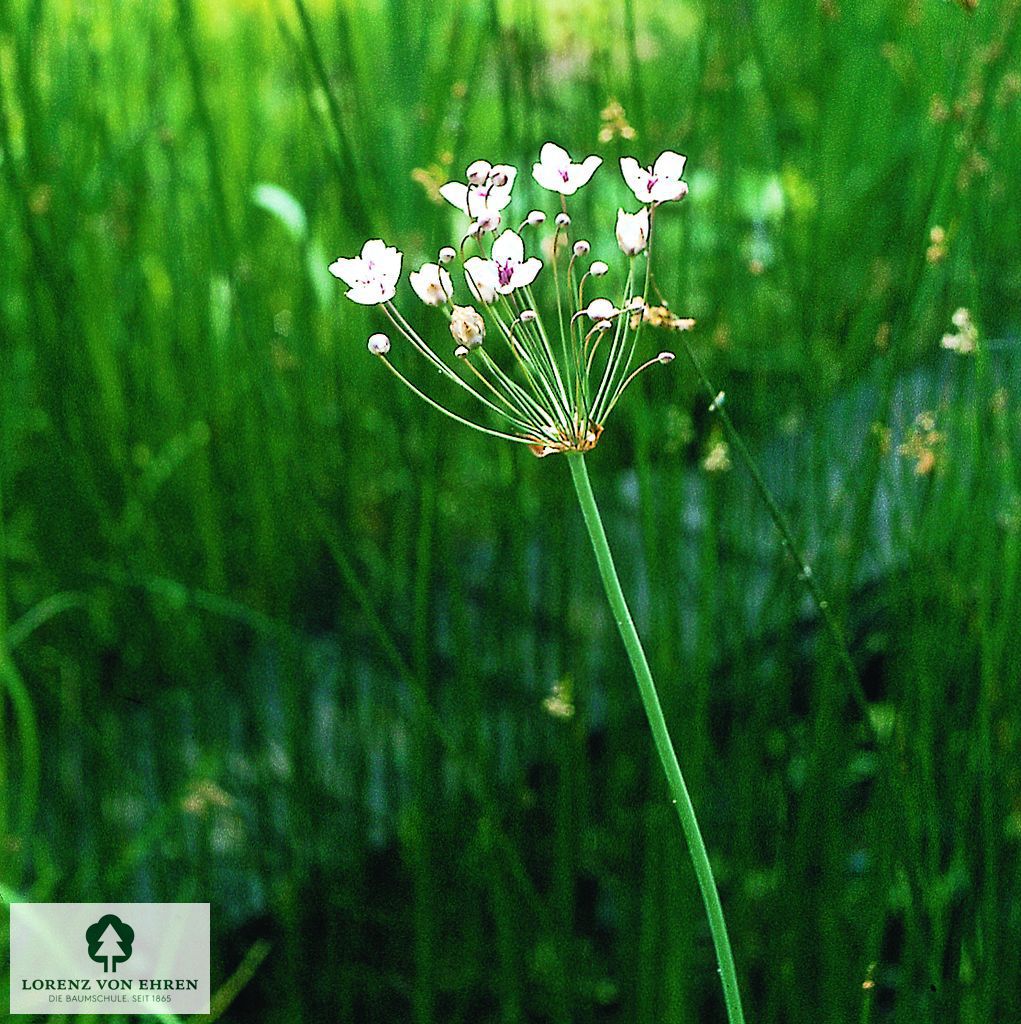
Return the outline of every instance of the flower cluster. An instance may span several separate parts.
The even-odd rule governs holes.
[[[499,423],[500,429],[465,418],[425,392],[389,359],[391,341],[385,333],[372,334],[367,347],[409,388],[434,407],[459,422],[495,436],[527,444],[537,455],[590,449],[599,441],[606,419],[626,389],[644,369],[673,360],[670,351],[639,360],[639,337],[644,324],[687,330],[694,324],[646,301],[652,281],[650,255],[657,206],[684,198],[689,190],[682,178],[686,157],[667,150],[648,168],[629,156],[620,160],[622,177],[640,205],[636,212],[618,208],[615,229],[618,246],[627,259],[626,275],[616,298],[585,295],[610,273],[609,263],[591,257],[591,243],[573,236],[566,200],[589,182],[603,161],[595,155],[576,163],[565,149],[549,141],[542,148],[531,175],[539,186],[560,196],[560,210],[553,219],[553,233],[538,250],[547,255],[556,294],[555,314],[541,315],[532,288],[544,267],[543,259],[526,253],[525,236],[547,224],[546,212],[532,209],[514,228],[504,226],[517,174],[514,166],[477,160],[468,166],[465,181],[444,183],[438,193],[469,219],[458,247],[448,246],[408,276],[411,288],[423,304],[443,310],[454,345],[452,361],[443,360],[394,304],[403,255],[380,239],[367,240],[359,257],[337,259],[328,269],[348,286],[347,298],[359,304],[378,306],[394,328],[442,378],[470,395]],[[475,305],[457,303],[455,281],[449,269],[457,263]],[[496,335],[508,354],[498,359],[485,342]]]
[[[943,348],[964,355],[975,353],[978,342],[978,331],[967,308],[956,309],[952,317],[952,325],[956,328],[955,332],[943,334],[941,343]]]

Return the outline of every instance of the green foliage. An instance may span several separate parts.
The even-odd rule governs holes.
[[[658,218],[659,284],[678,313],[698,318],[695,340],[847,633],[869,703],[869,729],[839,660],[739,463],[717,474],[703,468],[716,425],[683,358],[643,384],[587,460],[721,886],[750,1022],[968,1022],[1021,1020],[1019,947],[1021,514],[1018,317],[1021,306],[1019,4],[775,2],[771,4],[468,2],[66,3],[11,0],[0,7],[0,882],[6,899],[211,901],[215,982],[224,1019],[279,1021],[721,1021],[709,935],[569,486],[567,467],[458,430],[404,394],[363,349],[376,317],[347,303],[324,265],[381,234],[417,266],[449,238],[456,217],[431,191],[480,155],[528,167],[546,138],[607,161],[578,203],[586,224],[626,201],[615,160],[675,148],[689,155],[691,198]],[[968,306],[982,332],[977,358],[940,352],[956,307]],[[613,217],[607,214],[592,249],[613,253]],[[545,202],[523,173],[515,200]]]

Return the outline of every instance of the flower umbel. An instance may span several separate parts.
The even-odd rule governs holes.
[[[588,450],[599,441],[605,422],[622,395],[644,370],[671,362],[671,352],[644,352],[640,336],[645,325],[668,325],[646,315],[654,215],[657,204],[686,195],[687,187],[680,179],[685,158],[665,152],[636,189],[631,158],[621,161],[627,183],[645,204],[635,215],[618,209],[614,233],[627,262],[614,297],[585,295],[597,282],[613,281],[609,263],[597,257],[589,237],[575,237],[565,201],[589,181],[601,162],[595,155],[575,164],[565,149],[547,142],[532,172],[538,184],[560,195],[560,211],[533,210],[519,215],[518,230],[507,228],[494,235],[508,206],[517,172],[513,166],[477,160],[465,170],[466,183],[448,182],[439,192],[473,221],[457,246],[446,246],[409,276],[412,290],[426,306],[436,308],[447,317],[454,358],[442,358],[425,339],[433,329],[417,330],[395,305],[402,253],[377,238],[366,243],[359,258],[339,258],[329,269],[350,286],[346,296],[357,303],[379,306],[393,327],[448,385],[471,396],[483,409],[483,422],[474,420],[425,390],[392,361],[390,339],[375,333],[367,347],[410,389],[447,416],[490,435],[525,444],[537,455]],[[542,251],[554,295],[548,306],[538,302],[533,285],[543,298],[544,260],[528,252]],[[459,265],[464,287],[478,305],[458,304],[455,268]],[[670,326],[691,322],[672,319]]]

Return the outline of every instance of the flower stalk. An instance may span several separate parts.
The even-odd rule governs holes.
[[[623,592],[589,479],[583,453],[571,452],[567,456],[575,489],[593,548],[608,601],[631,665],[672,799],[679,817],[707,915],[715,950],[729,1024],[745,1024],[734,962],[722,907],[712,868],[690,796],[671,740],[650,668]]]
[[[556,231],[539,245],[552,271],[557,324],[545,320],[532,286],[545,265],[542,258],[527,255],[523,233],[547,223],[544,210],[531,210],[515,230],[501,227],[517,174],[515,167],[477,159],[466,170],[466,181],[445,183],[439,194],[472,221],[457,248],[446,246],[409,276],[410,286],[424,306],[443,310],[454,343],[453,361],[443,360],[394,303],[404,255],[381,239],[368,239],[358,257],[339,257],[328,269],[348,286],[347,297],[358,304],[377,306],[432,371],[474,399],[502,428],[496,429],[455,412],[414,383],[390,358],[390,340],[380,332],[369,337],[368,348],[403,385],[447,417],[494,437],[527,445],[537,457],[565,453],[611,608],[628,654],[668,785],[679,816],[707,912],[722,983],[729,1024],[743,1024],[736,971],[712,869],[667,727],[649,666],[623,594],[582,456],[599,442],[607,419],[622,396],[645,370],[674,361],[672,351],[643,352],[643,325],[687,331],[695,321],[675,317],[666,305],[648,305],[656,208],[685,198],[689,188],[682,178],[687,158],[667,149],[647,169],[630,157],[620,158],[620,172],[641,208],[635,214],[618,207],[615,236],[628,267],[616,299],[585,296],[585,286],[602,287],[610,265],[592,256],[592,243],[574,236],[566,199],[587,184],[603,161],[594,155],[576,163],[564,148],[547,142],[531,175],[544,190],[558,195],[560,210],[552,219]],[[475,306],[455,302],[456,285],[448,269],[457,259]],[[494,356],[505,344],[504,370]],[[559,358],[551,338],[559,334]],[[477,252],[464,255],[469,242]]]

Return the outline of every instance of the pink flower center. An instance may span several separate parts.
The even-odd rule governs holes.
[[[513,266],[511,260],[504,263],[497,262],[497,272],[498,282],[501,287],[505,287],[510,284],[513,274]]]

